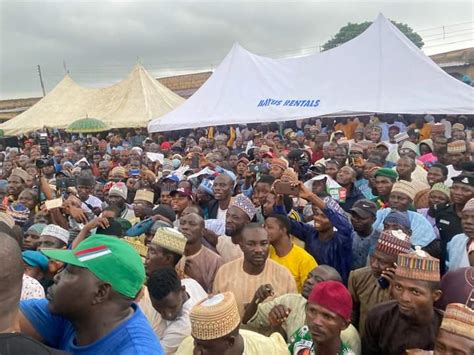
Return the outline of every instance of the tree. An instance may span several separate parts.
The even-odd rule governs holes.
[[[322,46],[323,50],[327,50],[338,46],[354,38],[360,34],[368,28],[373,22],[364,22],[362,23],[349,23],[341,28],[337,34],[333,38],[328,41]],[[418,33],[414,32],[412,28],[405,24],[392,21],[391,22],[406,36],[420,49],[424,44],[421,37]]]

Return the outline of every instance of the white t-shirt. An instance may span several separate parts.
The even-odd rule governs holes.
[[[457,176],[461,174],[462,171],[460,170],[455,170],[452,164],[446,166],[448,170],[448,176],[446,182],[445,180],[445,184],[449,187],[451,187],[453,183],[452,178]]]
[[[217,214],[216,219],[224,221],[225,224],[227,209],[223,210],[219,207],[218,206],[218,210]]]

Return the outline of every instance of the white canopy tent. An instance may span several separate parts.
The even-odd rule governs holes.
[[[116,84],[108,87],[95,89],[80,86],[68,75],[50,92],[43,98],[29,109],[21,114],[0,125],[6,135],[17,135],[47,128],[65,128],[71,123],[76,120],[88,117],[100,119],[111,128],[146,127],[150,120],[169,112],[182,103],[184,99],[174,93],[148,74],[142,66],[137,65],[132,71],[127,78]]]
[[[371,26],[356,38],[334,49],[304,57],[287,59],[273,59],[252,54],[236,44],[204,85],[184,103],[173,111],[150,122],[147,130],[154,132],[219,125],[290,120],[334,114],[361,113],[460,114],[474,113],[474,89],[448,75],[409,40],[388,20],[381,13]]]

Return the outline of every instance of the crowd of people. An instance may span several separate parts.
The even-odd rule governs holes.
[[[0,354],[256,354],[327,355],[474,354],[474,207],[473,116],[380,115],[355,117],[317,118],[291,122],[213,127],[149,134],[142,128],[72,135],[56,130],[19,137],[17,147],[7,147],[0,154]]]

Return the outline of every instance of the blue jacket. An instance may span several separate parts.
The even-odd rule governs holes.
[[[351,268],[352,258],[352,238],[353,228],[346,216],[327,206],[323,211],[335,228],[333,236],[329,241],[321,241],[319,238],[319,232],[312,226],[308,224],[289,219],[291,228],[290,233],[305,243],[305,250],[309,252],[316,260],[321,265],[325,264],[334,267],[340,274],[346,286]],[[274,212],[286,216],[286,212],[284,206],[280,206],[274,205]]]

